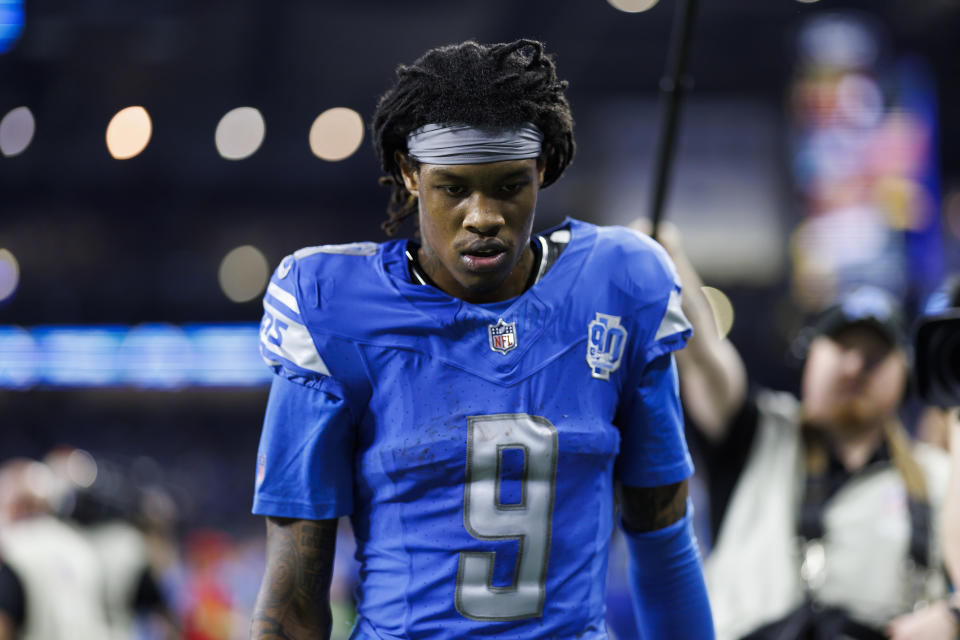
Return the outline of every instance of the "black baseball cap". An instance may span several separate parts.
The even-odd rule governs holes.
[[[837,301],[819,314],[813,322],[814,333],[833,337],[845,328],[855,325],[871,326],[888,339],[893,346],[906,347],[908,343],[906,318],[898,300],[889,292],[873,285],[863,285],[840,296]]]

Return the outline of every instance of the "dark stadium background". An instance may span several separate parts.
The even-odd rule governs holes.
[[[521,37],[541,38],[555,55],[577,119],[578,156],[564,179],[544,192],[538,208],[538,229],[570,216],[611,223],[602,207],[614,173],[648,191],[659,110],[658,82],[664,70],[675,2],[664,0],[645,13],[622,13],[603,0],[367,1],[215,2],[211,1],[27,0],[25,28],[17,44],[0,58],[0,115],[26,104],[36,118],[36,135],[24,153],[0,160],[0,244],[19,260],[20,282],[14,295],[0,303],[0,325],[136,325],[142,323],[258,323],[260,298],[239,304],[226,299],[216,278],[224,253],[241,244],[258,246],[272,266],[299,246],[381,239],[386,198],[368,134],[356,154],[338,163],[319,160],[306,143],[313,118],[329,107],[350,106],[368,122],[380,92],[390,84],[395,66],[436,45],[466,39],[506,41]],[[796,35],[805,18],[833,10],[857,10],[878,27],[886,56],[917,55],[932,71],[939,113],[937,149],[943,203],[960,186],[960,0],[820,0],[727,0],[699,3],[691,72],[696,82],[685,110],[666,218],[677,218],[685,237],[695,241],[700,224],[731,226],[747,239],[770,223],[772,232],[793,227],[800,216],[791,179],[787,91],[795,71]],[[180,533],[211,526],[238,540],[261,534],[262,520],[249,514],[257,440],[266,387],[145,390],[134,388],[68,389],[39,387],[0,391],[0,460],[16,456],[40,457],[58,443],[81,447],[121,468],[135,464],[154,481],[163,483],[180,504]],[[768,385],[789,389],[797,383],[786,351],[801,314],[789,297],[788,239],[781,233],[776,251],[786,258],[761,280],[705,271],[704,280],[725,290],[737,313],[731,334],[756,378]],[[741,149],[752,154],[739,183],[772,195],[763,219],[716,219],[717,211],[678,211],[676,196],[696,188],[694,168],[709,136],[722,163],[737,171]],[[266,122],[265,142],[250,158],[225,161],[214,147],[214,130],[223,114],[239,105],[257,107]],[[154,131],[147,149],[128,161],[113,160],[104,145],[104,130],[113,114],[131,104],[148,108]],[[762,150],[750,147],[757,132],[749,118],[724,120],[744,106],[766,116]],[[945,235],[947,269],[958,269],[958,238]],[[636,198],[635,215],[646,215],[648,200]]]

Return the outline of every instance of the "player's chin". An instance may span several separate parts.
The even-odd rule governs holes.
[[[482,272],[464,270],[459,275],[458,280],[461,286],[473,295],[482,295],[489,294],[496,291],[505,281],[509,274],[509,270],[505,269],[500,271],[480,271]]]
[[[839,402],[834,408],[832,415],[832,423],[843,433],[855,433],[870,429],[871,425],[878,424],[878,420],[882,417],[870,403],[863,399],[851,399],[844,402]]]

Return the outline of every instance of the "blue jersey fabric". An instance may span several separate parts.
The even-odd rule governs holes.
[[[411,283],[403,241],[306,248],[286,258],[273,275],[265,298],[260,351],[275,373],[259,448],[254,514],[319,520],[349,514],[357,541],[361,580],[355,638],[605,638],[604,609],[608,542],[614,525],[613,479],[632,486],[658,486],[682,481],[693,472],[685,442],[672,351],[682,347],[691,330],[680,310],[679,283],[665,251],[650,239],[621,227],[599,227],[569,219],[550,233],[569,234],[569,244],[542,280],[509,303],[472,305],[430,286]]]

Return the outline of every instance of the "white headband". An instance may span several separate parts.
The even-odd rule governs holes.
[[[509,160],[536,158],[541,155],[543,135],[537,127],[530,122],[515,128],[476,127],[460,124],[447,125],[429,124],[409,133],[407,137],[408,155],[419,162],[440,165],[479,164]]]

